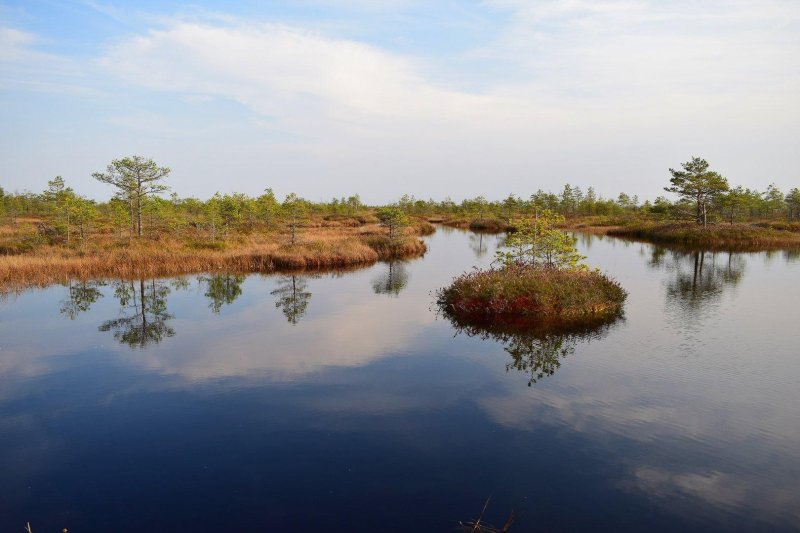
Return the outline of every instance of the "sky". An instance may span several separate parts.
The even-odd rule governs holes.
[[[470,1],[388,0],[198,1],[0,0],[0,184],[4,189],[40,191],[58,174],[79,193],[102,200],[113,192],[90,176],[117,158],[140,154],[173,169],[168,181],[178,195],[205,198],[217,192],[259,194],[270,186],[279,197],[292,192],[316,201],[358,193],[368,203],[387,203],[407,194],[426,199],[527,196],[539,189],[558,190],[567,182],[614,198],[620,191],[651,199],[663,193],[671,169],[698,155],[732,183],[763,190],[772,182],[784,190],[800,185],[800,3],[796,0],[495,0]]]

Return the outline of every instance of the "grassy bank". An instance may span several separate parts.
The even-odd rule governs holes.
[[[497,233],[513,231],[515,228],[507,222],[499,219],[493,218],[476,219],[462,218],[432,217],[428,219],[431,222],[440,223],[445,226],[463,229],[469,229],[478,232]]]
[[[449,316],[462,320],[477,322],[502,322],[511,327],[518,325],[535,324],[577,323],[619,313],[626,297],[626,293],[617,282],[598,272],[586,270],[565,270],[546,268],[519,267],[468,272],[456,278],[450,286],[439,291],[437,300],[442,310]]]
[[[259,233],[215,241],[196,241],[163,237],[157,240],[137,239],[130,242],[109,238],[96,238],[80,246],[39,246],[32,252],[0,256],[0,288],[7,289],[46,285],[76,279],[82,280],[105,277],[126,278],[142,276],[166,276],[222,270],[230,272],[269,272],[289,270],[339,268],[356,265],[365,265],[381,260],[416,257],[426,253],[425,243],[414,235],[422,231],[411,226],[402,238],[391,241],[382,227],[372,224],[354,228],[350,223],[330,225],[320,222],[301,229],[294,244],[289,243],[289,236],[276,233]]]
[[[665,244],[723,250],[765,250],[800,247],[800,229],[792,224],[777,226],[773,224],[746,223],[732,224],[715,224],[705,228],[695,223],[641,223],[627,226],[610,228],[606,231],[608,235]]]

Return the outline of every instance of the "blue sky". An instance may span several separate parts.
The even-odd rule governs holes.
[[[510,192],[525,196],[539,188],[558,189],[567,181],[614,197],[620,190],[653,199],[668,180],[667,170],[694,155],[703,156],[733,183],[764,189],[771,181],[786,189],[800,184],[800,5],[794,0],[659,1],[651,0],[504,0],[427,2],[420,0],[304,0],[289,2],[108,2],[83,0],[0,2],[0,185],[9,190],[41,190],[52,176],[61,175],[79,192],[101,199],[111,193],[89,176],[117,157],[140,153],[174,169],[170,181],[178,194],[205,197],[217,191],[257,193],[270,186],[280,195],[292,192],[317,200],[359,192],[366,201],[385,203],[407,193],[422,197],[506,196]]]

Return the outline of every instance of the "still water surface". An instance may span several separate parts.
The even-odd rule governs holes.
[[[428,239],[429,253],[422,259],[336,274],[281,276],[202,275],[176,279],[78,284],[28,292],[0,303],[0,531],[18,531],[27,520],[39,531],[287,531],[452,531],[458,521],[475,518],[490,495],[487,519],[501,524],[513,508],[519,515],[511,531],[613,530],[618,531],[794,531],[800,529],[800,265],[796,254],[677,253],[643,244],[586,236],[579,243],[590,264],[614,275],[630,293],[624,319],[590,337],[507,339],[466,335],[435,314],[432,292],[463,271],[488,263],[501,238],[442,228]]]

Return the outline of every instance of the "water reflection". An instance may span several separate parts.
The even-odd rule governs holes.
[[[743,278],[746,268],[746,262],[743,254],[729,252],[687,251],[671,250],[653,246],[648,264],[653,268],[661,268],[672,274],[666,281],[666,293],[669,301],[678,303],[687,310],[696,311],[709,302],[718,301],[727,289],[737,286]]]
[[[203,276],[197,277],[198,281],[206,285],[206,291],[204,294],[209,300],[209,307],[214,314],[219,314],[223,306],[233,303],[242,293],[241,285],[247,276],[240,274],[216,274],[209,276]]]
[[[787,263],[794,262],[800,260],[800,249],[795,249],[791,250],[786,250],[782,252]]]
[[[561,367],[561,360],[574,353],[579,344],[602,338],[616,324],[623,320],[622,312],[578,323],[564,325],[552,324],[525,325],[496,323],[488,324],[470,324],[448,315],[448,318],[457,331],[471,337],[477,337],[483,340],[491,340],[501,343],[505,352],[511,357],[511,362],[506,364],[506,371],[514,370],[528,375],[528,387],[553,374]]]
[[[378,274],[372,281],[372,285],[373,289],[376,294],[384,294],[397,297],[402,290],[406,287],[409,277],[404,261],[390,261],[386,263],[386,267],[384,271]]]
[[[116,340],[131,347],[143,349],[153,344],[159,343],[166,337],[173,337],[175,332],[168,322],[175,317],[167,311],[167,297],[171,291],[170,285],[165,281],[152,279],[148,281],[141,279],[137,281],[118,281],[113,283],[114,293],[115,298],[120,302],[119,318],[106,321],[99,326],[99,330],[103,332],[111,331]]]
[[[106,285],[103,281],[84,281],[82,282],[70,282],[67,288],[68,289],[67,298],[61,301],[59,308],[60,313],[67,316],[73,321],[78,315],[89,310],[96,301],[103,296],[99,288]]]
[[[155,524],[181,524],[182,529],[236,529],[317,530],[322,522],[334,530],[401,530],[410,520],[431,531],[449,531],[493,493],[492,509],[505,511],[529,501],[511,531],[586,530],[599,523],[618,531],[796,530],[800,509],[796,480],[800,474],[795,317],[798,265],[785,265],[782,254],[696,255],[594,237],[589,263],[609,270],[629,291],[627,325],[589,333],[471,329],[453,340],[451,324],[431,317],[429,292],[477,263],[467,232],[444,230],[433,236],[424,260],[403,265],[412,279],[394,299],[373,295],[373,281],[396,277],[397,269],[384,264],[342,276],[250,276],[246,285],[234,276],[203,275],[166,282],[162,319],[181,335],[145,350],[108,349],[109,335],[96,331],[103,319],[117,316],[154,321],[152,280],[61,286],[28,293],[0,312],[0,531],[14,530],[28,518],[77,530],[147,531]],[[666,289],[670,302],[692,301],[706,313],[701,294],[726,294],[717,320],[696,322],[697,328],[665,327],[677,305],[663,306]],[[109,493],[138,511],[130,514],[108,503]],[[315,306],[298,327],[292,326],[308,307],[312,284]],[[115,293],[122,283],[127,304]],[[694,348],[703,358],[684,357]],[[419,498],[421,478],[428,497]]]
[[[295,326],[306,312],[312,296],[312,293],[307,290],[307,276],[291,275],[278,277],[276,284],[277,288],[270,293],[277,298],[275,304],[275,308],[280,308],[289,323]]]
[[[488,252],[488,239],[483,232],[474,232],[469,235],[470,245],[471,249],[475,255],[475,257],[479,259],[485,256]]]

